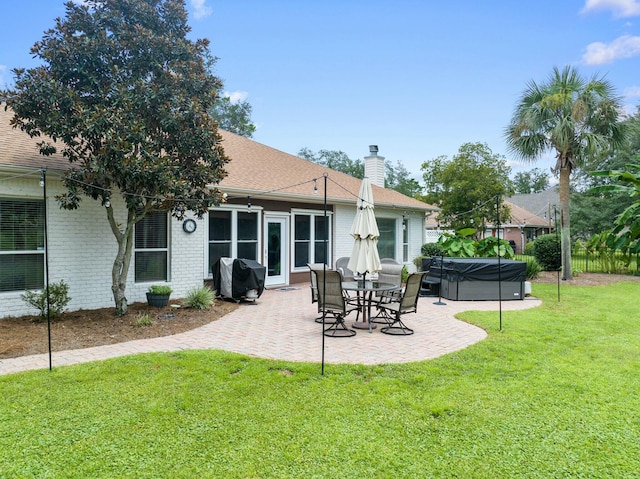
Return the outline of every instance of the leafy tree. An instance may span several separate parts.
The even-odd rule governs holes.
[[[596,171],[606,171],[623,170],[627,164],[636,163],[640,152],[640,108],[634,114],[624,119],[622,123],[627,134],[623,142],[613,151],[606,149],[588,158],[580,165],[576,168],[572,185],[574,191],[581,193],[586,192],[591,188],[603,185],[612,184],[612,177],[599,175],[592,175],[591,172]]]
[[[397,161],[396,166],[392,166],[389,162],[385,163],[385,187],[399,192],[410,197],[418,197],[422,191],[422,187],[416,179],[411,176],[411,174],[400,161]]]
[[[592,191],[596,193],[619,192],[629,195],[635,201],[618,216],[614,222],[614,227],[607,239],[607,245],[612,248],[619,250],[627,254],[636,254],[640,253],[640,164],[636,163],[627,165],[627,171],[603,171],[593,172],[597,176],[607,176],[613,179],[617,184],[614,184],[595,187]]]
[[[188,208],[201,216],[221,199],[220,191],[209,188],[225,176],[224,165],[226,161],[214,121],[208,112],[214,106],[221,81],[210,73],[214,60],[210,53],[208,40],[189,41],[186,9],[183,0],[88,0],[80,4],[66,2],[66,18],[57,18],[55,28],[46,31],[43,38],[32,47],[31,53],[42,61],[42,65],[29,70],[17,69],[14,89],[3,93],[15,114],[11,123],[34,137],[44,134],[52,138],[54,143],[40,142],[41,154],[52,154],[58,146],[72,164],[63,180],[68,192],[56,197],[62,208],[77,209],[83,194],[102,203],[118,247],[112,270],[112,288],[117,314],[127,312],[126,283],[132,253],[135,224],[151,212],[163,209],[180,218]],[[121,194],[126,210],[118,209],[110,199],[112,194]]]
[[[298,156],[305,159],[334,170],[342,172],[356,178],[364,178],[364,163],[360,160],[353,160],[349,158],[347,154],[341,151],[321,149],[316,153],[305,147],[298,152]]]
[[[633,198],[625,192],[617,191],[610,191],[597,193],[589,189],[595,187],[613,184],[613,178],[607,175],[592,175],[591,171],[616,171],[623,170],[627,164],[637,163],[640,152],[640,113],[636,113],[623,121],[628,132],[627,140],[613,152],[605,151],[588,159],[583,166],[577,169],[571,193],[571,233],[572,241],[579,238],[585,240],[603,231],[612,229],[614,219],[633,203]]]
[[[218,127],[220,128],[247,138],[252,138],[256,128],[251,119],[252,107],[249,102],[243,100],[236,102],[232,102],[231,98],[227,96],[221,96],[215,102],[213,107],[210,111],[211,115],[218,123]]]
[[[524,160],[534,161],[550,150],[557,152],[555,170],[559,175],[559,187],[560,205],[564,222],[562,226],[562,269],[564,279],[572,279],[571,262],[570,218],[570,175],[575,168],[599,152],[620,146],[625,139],[625,129],[619,121],[620,103],[610,82],[596,77],[586,82],[572,66],[560,70],[555,67],[547,82],[542,84],[530,82],[519,100],[510,123],[504,133],[510,150]]]
[[[587,192],[571,192],[571,234],[572,242],[579,239],[585,240],[598,233],[612,228],[614,219],[631,203],[630,198],[627,194],[618,192],[610,192],[598,194],[593,192],[585,191]]]
[[[488,221],[492,223],[496,221],[496,197],[500,195],[510,195],[512,191],[509,176],[510,170],[503,156],[496,154],[484,143],[466,143],[460,147],[457,155],[450,160],[445,156],[440,156],[429,162],[424,162],[421,167],[425,184],[425,201],[440,206],[439,220],[456,230],[468,227],[479,228]],[[508,215],[508,208],[501,204],[501,217],[505,219]]]
[[[364,162],[359,159],[353,160],[349,158],[347,154],[341,151],[322,149],[315,153],[311,150],[307,148],[303,148],[298,152],[298,156],[331,169],[345,173],[356,178],[364,178]],[[418,196],[422,188],[416,179],[414,179],[402,163],[398,161],[396,167],[387,162],[385,164],[385,187],[394,190],[411,197]]]
[[[514,175],[513,184],[516,193],[521,194],[537,193],[545,190],[549,187],[550,175],[543,170],[535,168],[528,171],[519,172]]]

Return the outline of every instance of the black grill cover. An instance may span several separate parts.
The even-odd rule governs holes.
[[[439,278],[440,274],[441,262],[444,266],[442,273],[442,278],[452,282],[459,281],[499,281],[522,282],[526,280],[526,263],[522,261],[500,259],[500,273],[498,273],[498,258],[462,258],[434,257],[430,266],[429,277],[434,277]]]
[[[256,290],[259,298],[264,290],[266,267],[254,260],[248,259],[235,259],[233,262],[231,278],[231,298],[238,300],[246,296],[247,292],[251,290]],[[223,291],[229,291],[228,286],[221,288],[224,275],[220,273],[221,261],[219,258],[212,266],[212,271],[214,287],[219,294]]]

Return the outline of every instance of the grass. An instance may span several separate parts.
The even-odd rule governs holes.
[[[640,331],[637,318],[638,283],[620,283],[604,287],[564,287],[558,304],[555,285],[534,284],[534,294],[545,299],[542,307],[532,310],[503,313],[503,331],[499,333],[497,313],[465,313],[463,318],[488,330],[489,338],[469,348],[431,361],[386,366],[328,365],[321,377],[319,365],[262,360],[219,351],[193,351],[133,356],[46,371],[27,372],[0,378],[0,478],[387,478],[583,478],[638,477],[640,469]]]

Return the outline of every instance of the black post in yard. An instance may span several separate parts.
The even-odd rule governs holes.
[[[52,369],[52,359],[51,336],[50,296],[49,283],[49,261],[48,240],[47,217],[47,201],[46,178],[46,168],[41,168],[41,174],[40,183],[43,188],[44,210],[43,208],[44,218],[44,238],[45,260],[45,289],[46,293],[47,315],[48,346],[49,368],[50,372]]]
[[[438,301],[433,303],[435,305],[446,305],[446,303],[442,301],[442,286],[443,272],[444,264],[443,259],[443,255],[441,255],[440,258],[440,263],[441,261],[440,268],[440,283],[438,289],[439,294],[439,298]]]
[[[496,195],[496,215],[497,231],[498,247],[497,251],[498,259],[498,287],[499,313],[499,330],[502,331],[502,305],[501,282],[501,269],[500,236],[500,195]]]
[[[560,273],[562,266],[562,246],[560,249],[561,263],[560,267],[557,271],[557,299],[559,303],[560,301]],[[556,236],[556,244],[560,243],[559,242],[558,225],[557,210],[556,205],[553,205],[554,211],[555,234]]]
[[[326,265],[328,257],[327,244],[327,237],[329,230],[327,223],[327,173],[323,173],[324,183],[324,248],[323,271],[323,279],[322,277],[323,284],[322,293],[323,291],[322,304],[322,347],[321,375],[324,375],[325,357],[325,334],[326,306]]]

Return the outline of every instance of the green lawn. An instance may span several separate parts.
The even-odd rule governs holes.
[[[96,363],[0,377],[0,478],[406,478],[640,478],[640,320],[638,310],[639,283],[621,283],[605,287],[564,286],[559,304],[555,285],[534,284],[534,294],[544,299],[544,305],[534,310],[503,313],[503,332],[498,331],[498,313],[466,313],[462,318],[488,330],[489,338],[465,350],[434,360],[406,365],[372,366],[327,366],[322,377],[319,365],[269,361],[216,351],[140,355]]]

